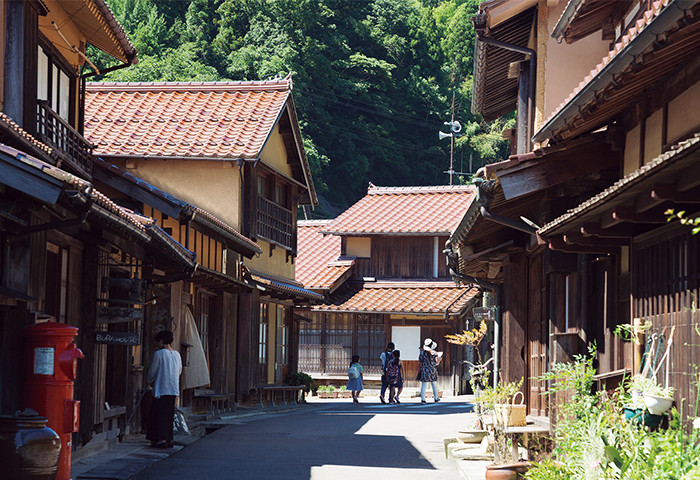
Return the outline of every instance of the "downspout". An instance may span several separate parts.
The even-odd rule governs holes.
[[[494,364],[493,387],[496,388],[498,384],[499,371],[500,365],[499,359],[500,355],[500,341],[501,319],[501,310],[499,304],[501,300],[501,285],[466,275],[457,273],[450,267],[450,273],[452,277],[460,280],[466,283],[470,283],[474,284],[481,290],[488,290],[492,292],[495,311],[494,328]]]
[[[475,23],[475,29],[477,36],[477,40],[483,43],[530,56],[529,63],[527,93],[528,99],[526,112],[522,112],[518,108],[518,138],[517,153],[520,154],[526,153],[531,150],[530,146],[532,126],[532,119],[534,107],[536,64],[536,53],[534,50],[486,37],[483,28],[476,28],[476,21]],[[522,78],[519,78],[519,103],[521,96],[521,90]],[[522,121],[527,125],[527,129],[524,133],[521,130]]]

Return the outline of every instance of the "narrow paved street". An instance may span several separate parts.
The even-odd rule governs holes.
[[[444,458],[443,438],[455,435],[457,430],[466,426],[468,416],[464,399],[445,399],[442,403],[421,405],[419,399],[407,399],[399,406],[380,405],[375,397],[362,399],[363,403],[356,405],[339,400],[317,403],[314,408],[293,413],[243,419],[211,434],[144,471],[134,478],[146,480],[178,478],[211,480],[240,478],[261,479],[402,479],[438,479],[449,480],[461,478],[453,461]]]

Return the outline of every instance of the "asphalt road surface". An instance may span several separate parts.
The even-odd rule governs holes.
[[[454,398],[421,406],[418,399],[405,399],[401,405],[380,405],[377,398],[361,399],[362,403],[355,405],[344,400],[316,401],[312,408],[289,413],[239,419],[234,423],[216,431],[133,477],[139,480],[181,479],[276,479],[305,480],[309,479],[404,480],[421,479],[462,480],[453,460],[445,460],[443,440],[467,426],[469,408],[464,399]]]

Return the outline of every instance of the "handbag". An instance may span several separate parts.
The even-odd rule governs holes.
[[[416,379],[418,381],[420,381],[421,377],[421,373],[419,368]]]

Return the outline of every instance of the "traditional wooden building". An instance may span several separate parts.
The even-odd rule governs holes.
[[[75,396],[81,403],[80,430],[71,443],[73,449],[112,438],[124,432],[127,409],[132,407],[141,384],[136,381],[143,369],[146,284],[166,283],[169,275],[191,276],[196,269],[195,254],[176,241],[151,218],[119,205],[97,187],[91,145],[82,135],[84,79],[96,72],[84,53],[88,42],[123,62],[114,68],[127,67],[135,61],[135,51],[103,0],[59,1],[10,1],[0,3],[2,38],[2,112],[0,116],[0,254],[0,357],[3,367],[0,374],[0,409],[4,415],[23,409],[22,379],[25,364],[31,361],[31,352],[24,351],[23,328],[38,322],[56,321],[80,328],[76,342],[86,356],[78,363]]]
[[[310,289],[325,294],[326,301],[299,313],[306,318],[300,324],[299,369],[322,381],[337,382],[347,381],[347,369],[353,354],[360,355],[367,381],[379,381],[381,373],[380,355],[389,341],[394,342],[405,364],[407,386],[417,385],[418,353],[425,337],[436,340],[445,357],[439,368],[439,388],[451,392],[461,392],[463,348],[445,343],[444,335],[463,331],[466,319],[477,300],[476,289],[457,286],[450,280],[442,252],[448,233],[458,222],[462,212],[474,199],[474,188],[469,186],[403,187],[376,187],[370,184],[367,195],[334,220],[300,222],[297,279]]]
[[[204,211],[258,244],[252,248],[230,231],[197,213],[189,219],[189,210],[180,208],[175,218],[153,203],[143,209],[158,218],[182,240],[192,226],[205,219],[208,239],[226,247],[219,251],[209,242],[202,252],[209,269],[228,278],[229,285],[198,273],[183,286],[182,313],[187,314],[186,304],[190,307],[201,341],[208,354],[218,350],[216,363],[209,364],[212,375],[221,379],[211,383],[215,393],[230,393],[243,402],[258,385],[283,382],[296,365],[296,325],[294,306],[321,299],[320,295],[304,289],[294,278],[297,206],[316,204],[316,197],[301,140],[292,98],[292,79],[288,78],[269,81],[245,82],[116,84],[104,83],[88,84],[86,104],[86,137],[96,144],[96,153],[122,173],[105,180],[116,188],[119,180],[131,176]],[[190,237],[190,245],[200,237]],[[183,316],[175,319],[182,325]]]
[[[482,3],[474,22],[477,32],[474,110],[489,119],[517,108],[519,121],[513,138],[516,154],[506,161],[485,167],[477,177],[486,197],[481,206],[467,211],[460,227],[450,236],[451,262],[457,280],[488,279],[485,266],[502,260],[503,278],[483,287],[502,290],[499,371],[504,380],[526,379],[584,350],[586,343],[596,342],[600,384],[637,370],[630,344],[613,335],[619,325],[629,325],[635,317],[652,323],[651,332],[671,345],[664,381],[678,389],[678,396],[695,402],[690,365],[697,362],[700,351],[690,341],[678,346],[670,337],[692,338],[697,320],[693,302],[698,286],[697,238],[685,226],[667,222],[669,208],[692,215],[700,198],[695,180],[697,165],[699,39],[696,1],[626,2],[599,3],[583,0],[565,2],[489,1]],[[549,407],[538,400],[542,385],[526,380],[530,414],[547,414]]]

